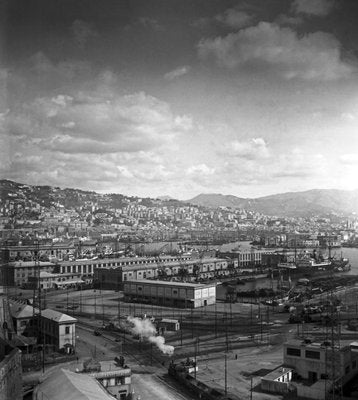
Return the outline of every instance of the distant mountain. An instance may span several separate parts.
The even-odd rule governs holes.
[[[354,213],[358,214],[358,190],[348,191],[330,189],[324,190],[318,189],[301,192],[292,192],[256,198],[242,198],[231,195],[213,194],[201,194],[188,201],[182,201],[173,199],[168,196],[162,196],[156,199],[132,197],[114,193],[104,194],[76,189],[62,189],[58,187],[28,185],[7,180],[0,180],[0,203],[8,200],[29,201],[33,204],[49,208],[55,205],[62,205],[65,209],[84,207],[88,207],[92,204],[96,204],[101,209],[108,209],[121,208],[130,203],[139,203],[147,207],[166,206],[182,206],[189,203],[207,208],[229,207],[233,209],[243,209],[272,216],[293,217],[299,217],[322,216],[334,213],[342,215],[348,215]]]
[[[347,191],[331,189],[315,189],[302,192],[292,192],[267,196],[258,198],[240,198],[232,195],[210,194],[201,194],[186,202],[198,205],[216,208],[221,206],[235,208],[242,208],[251,211],[259,212],[268,215],[272,215],[294,217],[308,217],[314,215],[326,215],[331,213],[346,214],[358,213],[358,190],[351,191]]]
[[[218,194],[212,193],[214,194],[200,194],[192,199],[186,201],[189,203],[205,207],[217,208],[220,207],[242,208],[246,208],[248,199],[241,198],[231,195],[226,195]]]
[[[168,195],[162,195],[164,196],[159,196],[156,198],[162,201],[166,201],[175,200],[174,198]]]

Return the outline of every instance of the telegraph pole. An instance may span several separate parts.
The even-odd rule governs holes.
[[[225,375],[225,397],[227,394],[227,356],[225,353],[225,373],[224,371]]]

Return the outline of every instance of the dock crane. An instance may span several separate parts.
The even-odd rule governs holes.
[[[168,243],[167,243],[159,249],[156,253],[155,257],[158,267],[158,276],[161,278],[166,279],[164,278],[168,275],[167,274],[164,261],[160,258],[160,256],[163,252],[163,251],[168,245]]]

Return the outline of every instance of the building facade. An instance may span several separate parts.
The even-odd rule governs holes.
[[[20,350],[12,346],[6,341],[0,337],[0,400],[22,400],[23,396],[22,389],[22,375],[21,354]]]
[[[41,326],[43,335],[43,339],[46,345],[53,345],[56,350],[62,350],[68,353],[72,353],[75,351],[76,339],[76,335],[75,324],[77,321],[76,319],[70,316],[54,310],[46,309],[41,311]]]
[[[328,342],[320,343],[315,343],[308,340],[293,340],[284,344],[284,365],[292,368],[295,374],[308,382],[309,384],[297,386],[297,394],[302,397],[318,399],[325,399],[327,393],[335,385],[342,386],[358,374],[358,352],[352,351],[350,346],[339,347],[333,346]]]
[[[166,279],[188,281],[206,280],[212,278],[229,275],[230,273],[228,260],[216,258],[208,258],[206,259],[198,259],[182,261],[172,261],[142,264],[122,266],[123,267],[104,267],[96,268],[94,274],[94,280],[101,288],[108,289],[122,289],[123,283],[127,281],[147,279]]]
[[[40,274],[40,287],[45,290],[58,289],[74,288],[78,287],[82,285],[88,285],[92,284],[93,280],[93,276],[90,274],[66,273],[62,274],[57,274],[41,271]],[[29,283],[28,281],[30,287],[37,287],[39,280],[37,276],[35,277],[29,277]]]
[[[195,308],[213,304],[216,302],[216,284],[198,284],[179,282],[162,281],[142,280],[124,282],[124,301],[137,302],[182,308]]]
[[[79,259],[71,261],[64,261],[60,263],[59,270],[60,273],[70,273],[93,274],[96,268],[108,268],[143,265],[163,264],[174,261],[178,262],[190,260],[191,256],[174,257],[170,256],[162,256],[158,257],[128,257],[108,258],[98,259],[100,258],[90,259]]]
[[[14,281],[14,285],[20,287],[26,286],[32,278],[38,276],[39,271],[44,271],[49,273],[56,272],[58,268],[55,263],[45,262],[23,261],[15,261],[17,262],[12,262],[8,264],[8,268],[12,275]]]

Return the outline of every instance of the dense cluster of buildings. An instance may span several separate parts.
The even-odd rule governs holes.
[[[334,242],[354,242],[357,238],[358,220],[353,218],[347,219],[334,214],[330,217],[318,217],[303,218],[268,216],[257,212],[227,207],[209,208],[176,201],[167,201],[129,197],[121,195],[107,195],[66,189],[33,187],[5,181],[0,206],[0,234],[3,241],[11,238],[22,239],[25,243],[28,238],[51,239],[53,243],[70,238],[90,237],[98,241],[115,240],[148,241],[171,240],[199,240],[215,242],[224,242],[247,238],[259,242],[263,245],[275,246],[290,245],[290,235],[300,233],[305,235],[306,244],[315,245],[318,239],[322,245],[319,234],[335,236]]]

